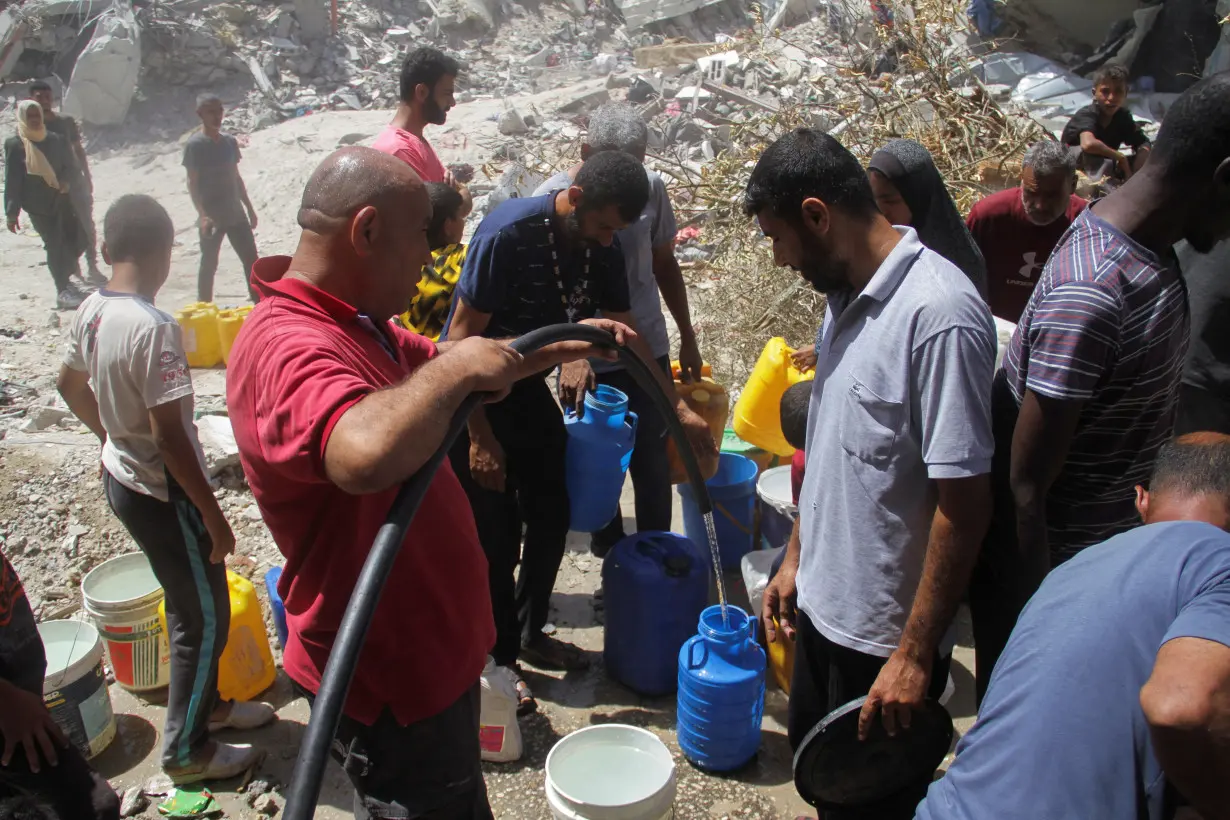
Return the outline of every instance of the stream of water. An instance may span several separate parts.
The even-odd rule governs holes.
[[[728,604],[725,588],[713,512],[711,511],[703,514],[718,592],[724,627],[729,627]]]

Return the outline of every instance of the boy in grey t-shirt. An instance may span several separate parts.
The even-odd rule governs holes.
[[[104,220],[103,260],[113,268],[109,284],[88,297],[75,314],[57,387],[70,408],[102,441],[103,482],[109,504],[148,559],[165,595],[171,655],[171,673],[162,758],[163,769],[178,783],[235,776],[256,763],[260,754],[250,746],[219,743],[209,733],[224,728],[253,728],[274,719],[268,704],[223,702],[217,694],[218,667],[229,629],[229,597],[224,559],[234,548],[234,537],[208,482],[193,420],[193,391],[178,324],[172,316],[155,307],[153,299],[168,277],[174,229],[167,211],[149,196],[127,195],[113,203]]]

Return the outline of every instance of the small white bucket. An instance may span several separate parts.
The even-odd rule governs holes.
[[[792,479],[792,465],[784,465],[762,471],[757,481],[757,494],[760,501],[761,515],[761,536],[765,543],[760,545],[762,549],[771,549],[784,546],[789,540],[797,510],[793,502]]]
[[[168,685],[170,674],[169,642],[158,618],[158,607],[163,598],[163,591],[144,553],[136,552],[110,559],[92,570],[83,578],[81,586],[85,610],[93,619],[103,640],[109,662],[118,684],[132,691],[152,690]]]
[[[673,805],[676,793],[675,765],[669,750],[653,733],[637,727],[615,724],[588,727],[569,734],[554,746],[546,760],[546,796],[555,820],[665,820],[673,816]]]
[[[45,649],[47,664],[43,690],[45,703],[53,718],[71,742],[88,760],[105,749],[115,737],[116,725],[102,664],[103,646],[97,630],[87,622],[71,620],[41,622],[37,627]]]

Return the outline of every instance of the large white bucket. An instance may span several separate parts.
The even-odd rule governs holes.
[[[546,760],[546,795],[555,820],[666,820],[672,816],[676,789],[675,765],[669,750],[653,733],[637,727],[615,724],[588,727],[569,734],[554,746]]]
[[[97,630],[88,623],[72,620],[41,622],[37,627],[45,649],[47,664],[43,690],[45,703],[53,718],[74,746],[88,759],[102,752],[115,737],[116,725],[103,668],[103,645]]]
[[[89,572],[81,583],[85,610],[93,619],[103,640],[108,659],[117,683],[129,690],[140,691],[155,689],[168,685],[170,674],[169,641],[158,619],[158,607],[163,598],[163,591],[144,554],[137,552],[110,559]]]

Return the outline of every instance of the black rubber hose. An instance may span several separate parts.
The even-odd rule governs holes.
[[[441,446],[421,468],[402,485],[372,545],[342,619],[314,703],[287,793],[284,820],[309,820],[314,814],[329,753],[361,650],[375,610],[409,526],[437,470],[483,397],[477,394],[467,397],[454,415]],[[632,351],[617,344],[612,334],[597,327],[580,324],[558,324],[538,329],[512,341],[509,345],[523,356],[560,341],[587,341],[600,348],[615,349],[631,375],[653,400],[665,419],[691,483],[701,512],[710,513],[713,506],[683,427],[668,396],[661,389],[651,367]]]

